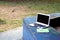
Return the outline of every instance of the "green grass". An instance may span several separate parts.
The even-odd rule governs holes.
[[[21,25],[22,21],[20,20],[7,20],[7,22],[6,20],[7,24],[18,26],[23,26]]]
[[[23,26],[22,25],[22,20],[6,20],[6,24],[1,24],[3,29],[0,30],[0,32],[2,32],[13,29],[14,28]]]
[[[23,1],[19,2],[12,2],[4,1],[0,1],[0,5],[4,5],[11,6],[21,5],[25,4]]]
[[[36,3],[32,2],[30,3],[25,4],[29,7],[27,8],[29,8],[33,10],[37,10],[41,12],[41,10],[46,11],[49,13],[59,13],[60,11],[60,3],[45,3],[41,2],[43,3],[39,2],[34,2]],[[45,11],[45,13],[46,13],[46,12]]]
[[[44,2],[36,1],[38,2],[34,1],[26,2],[27,1],[21,2],[8,2],[0,1],[0,6],[1,4],[4,5],[10,5],[14,6],[19,5],[24,5],[28,7],[28,8],[33,10],[37,10],[41,12],[41,10],[46,11],[48,11],[48,13],[55,13],[60,12],[60,3],[55,3],[57,2],[51,3]],[[46,13],[46,12],[45,11],[45,13]]]
[[[0,20],[0,26],[2,24],[6,24],[6,21],[1,19]]]

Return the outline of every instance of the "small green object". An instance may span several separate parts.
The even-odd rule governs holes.
[[[49,28],[44,29],[40,28],[36,30],[38,31],[36,32],[49,32]]]

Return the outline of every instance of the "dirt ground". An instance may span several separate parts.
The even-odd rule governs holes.
[[[20,22],[22,21],[25,16],[29,16],[29,15],[32,15],[35,14],[34,10],[30,10],[30,9],[29,10],[27,6],[17,5],[16,6],[0,5],[0,19],[4,19],[5,20],[8,21],[8,23],[3,25],[0,25],[0,29],[1,31],[8,30],[12,28],[16,28],[14,27],[15,26],[17,27],[17,25],[20,25],[19,21],[17,22],[17,24],[15,24],[16,23],[16,21],[14,21],[14,20],[20,20]],[[13,20],[13,21],[9,21],[9,20]],[[10,25],[9,22],[11,22]],[[14,22],[13,21],[14,21]]]
[[[32,14],[30,13],[31,9],[30,11],[26,6],[0,6],[0,18],[3,18],[8,20],[8,19],[12,20],[13,19],[20,19],[25,15]]]

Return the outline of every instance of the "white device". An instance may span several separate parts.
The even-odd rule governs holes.
[[[28,25],[32,26],[35,26],[33,23]]]
[[[37,22],[34,22],[37,24],[44,25],[42,26],[48,27],[50,22],[50,15],[49,14],[39,13],[37,15]],[[34,26],[34,23],[29,25]]]

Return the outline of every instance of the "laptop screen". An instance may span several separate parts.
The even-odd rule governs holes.
[[[48,24],[49,20],[49,16],[47,15],[38,14],[37,21],[38,22],[45,24],[49,25]]]

